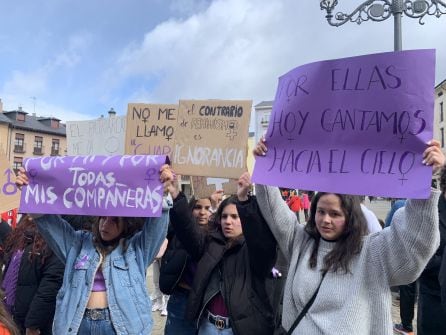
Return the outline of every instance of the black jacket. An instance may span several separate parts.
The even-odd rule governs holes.
[[[442,261],[443,256],[443,252],[446,246],[446,200],[443,194],[439,198],[438,206],[439,214],[440,245],[436,252],[433,256],[429,261],[426,267],[423,271],[419,279],[419,286],[420,294],[428,294],[433,295],[440,296],[440,285],[438,277],[440,272],[440,268]]]
[[[168,239],[169,241],[167,249],[163,256],[161,260],[160,274],[159,281],[159,286],[162,293],[168,295],[172,294],[172,293],[180,281],[183,273],[187,265],[187,263],[190,257],[185,249],[174,233],[168,233]]]
[[[43,264],[41,255],[35,255],[31,262],[28,257],[31,250],[31,244],[25,248],[21,261],[17,282],[15,304],[13,308],[13,319],[22,330],[23,332],[25,328],[36,328],[40,329],[42,335],[48,334],[52,334],[52,323],[54,316],[56,300],[56,296],[62,284],[64,271],[64,266],[58,258],[48,248],[45,252],[47,255]]]
[[[261,215],[254,197],[236,206],[241,220],[244,239],[228,247],[226,239],[219,228],[206,233],[198,228],[188,213],[188,205],[184,195],[179,195],[174,201],[174,205],[170,212],[171,220],[178,237],[190,255],[198,264],[192,289],[189,295],[187,311],[187,318],[198,322],[208,302],[204,301],[208,285],[212,285],[211,280],[212,274],[216,271],[221,271],[222,283],[222,293],[229,315],[234,334],[239,335],[251,334],[262,335],[271,335],[274,330],[274,314],[266,292],[265,280],[269,275],[276,258],[276,242],[269,228]]]

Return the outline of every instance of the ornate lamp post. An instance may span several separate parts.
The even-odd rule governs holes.
[[[321,0],[320,3],[321,10],[325,10],[327,14],[326,17],[329,24],[337,27],[342,25],[347,22],[355,22],[358,24],[370,20],[379,22],[388,19],[392,14],[394,17],[394,50],[398,51],[402,50],[402,37],[401,18],[403,13],[409,17],[418,19],[420,24],[424,24],[423,20],[426,15],[435,15],[437,18],[446,13],[446,1],[440,0],[367,0],[356,8],[350,15],[343,12],[338,12],[333,16],[333,11],[338,3],[338,0]]]

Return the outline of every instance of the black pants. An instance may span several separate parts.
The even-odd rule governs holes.
[[[440,296],[428,294],[421,294],[420,292],[419,297],[418,305],[417,324],[417,335],[435,335],[446,334],[446,314],[442,307],[441,302]]]
[[[413,282],[413,283],[406,285],[399,286],[400,296],[400,312],[401,322],[403,326],[406,330],[413,331],[413,327],[412,323],[414,318],[414,311],[417,293],[417,282]]]

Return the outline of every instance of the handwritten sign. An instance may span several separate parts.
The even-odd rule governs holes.
[[[112,116],[114,117],[100,118],[95,120],[81,121],[68,121],[66,126],[67,142],[67,152],[69,156],[82,155],[120,155],[124,154],[125,135],[126,125],[126,118],[123,116]]]
[[[179,174],[199,176],[237,178],[246,170],[248,130],[252,101],[210,100],[180,100],[177,127],[173,157],[173,167]]]
[[[73,214],[77,215],[151,217],[161,216],[163,187],[159,179],[159,169],[166,161],[166,156],[140,156],[75,156],[32,158],[26,159],[24,165],[30,181],[28,186],[22,189],[20,212],[25,213]]]
[[[192,184],[194,196],[197,198],[206,198],[210,196],[214,192],[217,190],[223,190],[225,195],[230,195],[237,194],[237,184],[238,180],[236,179],[206,177],[192,176]]]
[[[330,192],[397,197],[425,198],[429,196],[431,168],[422,165],[422,155],[428,141],[433,138],[434,80],[435,50],[415,50],[392,53],[385,53],[312,63],[295,68],[280,78],[266,137],[268,148],[268,155],[257,158],[252,180],[256,183]]]
[[[15,184],[15,175],[5,155],[0,154],[0,208],[0,212],[8,211],[19,206],[20,194]]]
[[[146,154],[149,155],[166,155],[170,156],[173,150],[173,146],[175,131],[177,120],[177,105],[165,104],[152,104],[132,103],[128,105],[125,153],[132,155]]]

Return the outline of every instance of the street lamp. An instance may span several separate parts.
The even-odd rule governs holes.
[[[347,22],[355,22],[358,24],[370,20],[378,22],[386,20],[392,15],[394,16],[394,50],[398,51],[402,50],[402,41],[401,18],[403,13],[409,17],[418,19],[420,24],[424,24],[423,20],[426,15],[435,15],[438,19],[442,14],[446,14],[446,3],[442,0],[378,0],[367,0],[356,8],[350,15],[343,12],[338,12],[333,16],[333,11],[339,0],[321,0],[320,3],[321,10],[325,10],[327,13],[326,17],[329,24],[337,27],[342,25]]]

